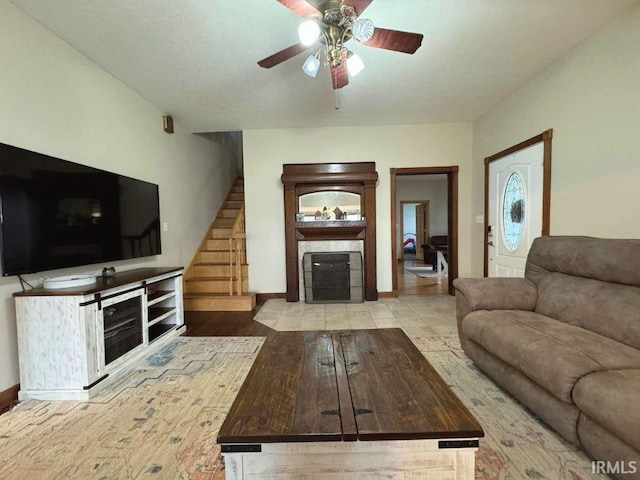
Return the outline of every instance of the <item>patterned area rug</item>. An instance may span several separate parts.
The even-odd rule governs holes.
[[[215,441],[218,430],[262,342],[262,338],[216,337],[180,337],[96,398],[86,402],[70,401],[47,402],[31,400],[20,403],[16,408],[0,417],[0,478],[15,480],[99,479],[104,480],[151,479],[220,480],[224,478],[224,467]],[[565,442],[478,371],[461,351],[456,336],[414,336],[413,341],[482,424],[486,435],[476,456],[476,479],[573,479],[606,478],[591,473],[591,462],[583,453]]]
[[[145,363],[100,395],[88,402],[70,401],[47,402],[31,400],[20,403],[16,408],[0,417],[0,480],[39,480],[96,479],[105,480],[158,479],[223,480],[224,473],[216,440],[217,432],[264,339],[259,337],[247,338],[230,337],[200,338],[180,337],[147,359]]]

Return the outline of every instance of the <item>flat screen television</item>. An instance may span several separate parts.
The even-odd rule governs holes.
[[[114,261],[160,254],[161,246],[158,185],[0,143],[0,242],[2,262],[2,274],[6,276]]]

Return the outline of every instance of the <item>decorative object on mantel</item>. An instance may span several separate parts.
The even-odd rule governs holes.
[[[345,87],[349,82],[349,76],[355,76],[365,67],[362,58],[344,46],[352,38],[357,42],[366,46],[412,54],[421,46],[423,34],[412,33],[375,27],[372,20],[360,16],[373,0],[309,0],[276,0],[306,20],[299,27],[299,43],[276,53],[258,62],[262,68],[271,68],[315,46],[317,50],[308,57],[301,68],[309,77],[316,77],[322,61],[325,67],[330,69],[333,86],[336,90]]]
[[[335,217],[335,219],[338,220],[342,220],[343,216],[343,214],[339,207],[337,207],[333,210]]]

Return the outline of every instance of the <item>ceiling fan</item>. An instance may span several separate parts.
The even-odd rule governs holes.
[[[315,77],[319,69],[321,56],[330,70],[334,89],[341,89],[349,83],[349,75],[354,76],[365,67],[362,61],[356,54],[345,47],[345,43],[352,39],[366,46],[412,54],[421,46],[424,35],[375,27],[371,20],[360,16],[374,0],[276,0],[280,3],[302,17],[307,19],[299,26],[300,42],[276,53],[258,62],[262,68],[271,68],[314,47],[318,49],[304,61],[303,70],[308,76]]]

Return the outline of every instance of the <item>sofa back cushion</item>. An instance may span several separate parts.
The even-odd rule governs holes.
[[[534,241],[528,256],[525,277],[538,285],[538,296],[535,311],[539,313],[598,333],[636,348],[640,348],[640,240],[599,239],[588,237],[540,237]]]

